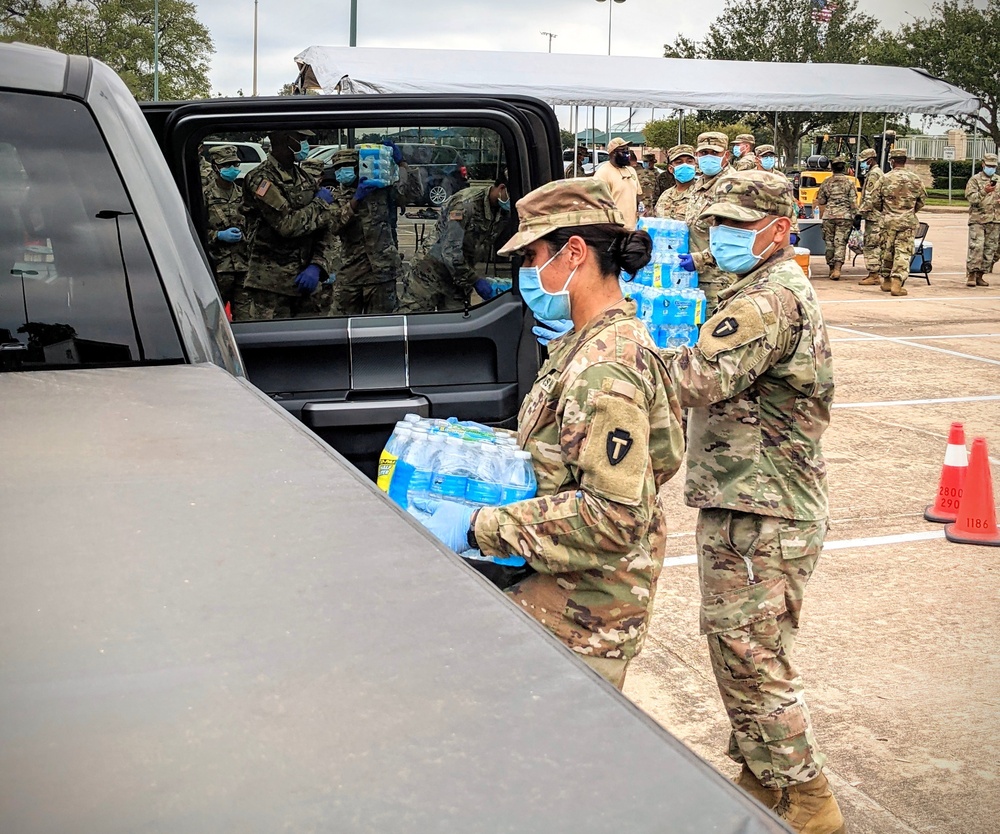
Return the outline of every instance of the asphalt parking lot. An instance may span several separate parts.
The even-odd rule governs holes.
[[[812,274],[833,343],[836,387],[833,421],[823,440],[830,472],[831,527],[826,548],[807,593],[797,655],[820,744],[828,755],[828,772],[852,834],[919,832],[978,834],[1000,830],[1000,676],[994,619],[1000,611],[1000,549],[948,543],[940,526],[923,521],[922,511],[936,493],[950,422],[964,421],[968,446],[979,435],[989,443],[994,487],[1000,486],[1000,263],[989,288],[965,288],[966,213],[941,209],[922,212],[935,251],[930,287],[918,276],[907,280],[908,297],[896,298],[856,282],[867,274],[860,257],[839,282],[829,282],[823,258],[812,257]],[[739,770],[723,753],[728,727],[698,628],[697,574],[693,563],[695,511],[683,506],[681,476],[666,486],[671,528],[667,561],[659,583],[651,632],[644,652],[632,665],[624,693],[728,777]]]

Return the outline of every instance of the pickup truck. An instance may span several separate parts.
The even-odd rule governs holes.
[[[0,566],[0,829],[6,832],[495,832],[499,831],[780,833],[784,827],[625,699],[394,505],[317,433],[364,451],[363,427],[410,409],[508,421],[529,365],[523,313],[516,291],[469,312],[402,319],[248,322],[230,329],[200,242],[197,145],[204,136],[258,120],[288,124],[380,119],[491,124],[501,133],[518,194],[551,175],[550,119],[540,102],[413,97],[360,100],[204,102],[147,108],[161,145],[121,80],[97,60],[0,43],[0,331],[4,372],[0,372]]]

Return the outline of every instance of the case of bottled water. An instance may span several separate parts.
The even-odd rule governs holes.
[[[398,165],[394,162],[392,148],[381,144],[364,143],[357,146],[359,154],[359,180],[369,180],[373,182],[379,187],[387,187],[399,181]]]
[[[444,420],[425,418],[411,413],[396,425],[380,457],[377,484],[401,507],[420,520],[428,518],[441,501],[449,501],[472,507],[499,506],[534,497],[538,488],[529,453],[518,449],[514,433],[471,422],[461,422],[454,418]],[[523,565],[525,560],[517,554],[501,558],[484,556],[477,551],[466,551],[462,557],[487,560],[510,566]]]

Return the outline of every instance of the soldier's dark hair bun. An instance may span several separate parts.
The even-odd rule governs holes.
[[[558,250],[573,236],[579,236],[596,252],[602,274],[617,280],[619,275],[623,270],[632,276],[650,261],[652,249],[652,241],[646,230],[628,231],[620,225],[608,223],[573,227],[563,227],[552,232],[543,238]]]
[[[617,252],[616,263],[620,271],[624,271],[633,276],[650,262],[652,250],[652,241],[650,235],[644,230],[622,232],[617,241]]]

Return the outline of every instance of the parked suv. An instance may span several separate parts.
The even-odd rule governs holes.
[[[589,175],[593,173],[595,169],[594,160],[596,156],[596,164],[599,165],[609,160],[609,155],[607,151],[603,150],[591,150],[591,161],[582,163],[583,174]],[[574,151],[571,147],[563,150],[563,160],[564,166],[572,162],[574,158]]]
[[[468,170],[458,149],[452,146],[444,145],[409,143],[398,143],[404,160],[408,165],[417,170],[424,186],[422,204],[440,207],[456,192],[468,186]]]
[[[244,142],[236,141],[232,142],[210,141],[205,141],[203,146],[207,149],[212,146],[224,144],[231,144],[236,146],[239,163],[240,172],[238,179],[242,180],[249,172],[266,160],[267,153],[261,144],[253,142]]]

